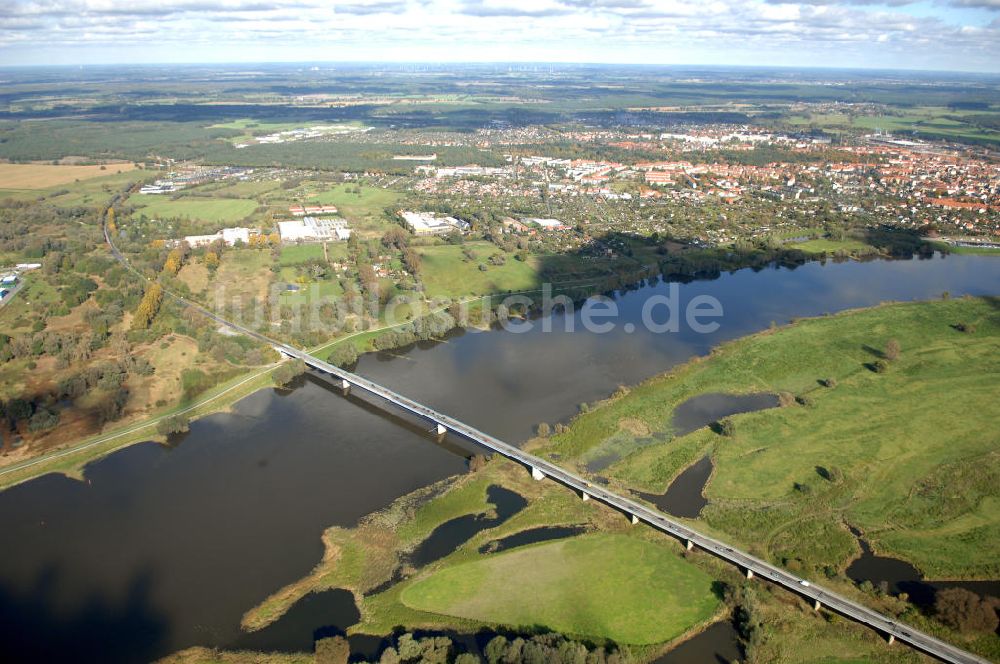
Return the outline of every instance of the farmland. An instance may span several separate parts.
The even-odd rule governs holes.
[[[94,165],[61,165],[39,164],[20,164],[0,163],[0,190],[39,190],[103,176],[131,171],[136,167],[132,162]]]

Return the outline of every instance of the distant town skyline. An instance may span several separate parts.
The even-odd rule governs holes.
[[[1000,0],[890,0],[714,1],[699,3],[664,0],[182,0],[171,2],[94,0],[15,0],[0,7],[0,65],[362,61],[373,62],[517,62],[792,66],[1000,72]]]

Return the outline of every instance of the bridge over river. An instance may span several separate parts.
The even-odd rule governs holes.
[[[757,577],[765,579],[810,601],[815,609],[825,608],[876,630],[891,644],[897,640],[943,661],[958,664],[989,664],[984,659],[815,584],[698,531],[654,509],[601,487],[551,462],[521,450],[456,419],[432,409],[363,377],[330,364],[308,353],[277,341],[230,321],[183,297],[165,290],[175,300],[240,333],[269,344],[286,357],[299,360],[315,370],[333,378],[344,389],[358,388],[431,423],[439,435],[454,433],[524,466],[536,480],[551,479],[577,492],[583,500],[596,500],[623,512],[634,524],[643,523],[678,539],[689,549],[701,549],[736,566],[750,579]],[[105,237],[115,257],[127,268],[144,280],[149,280],[132,267],[114,245],[105,226]]]

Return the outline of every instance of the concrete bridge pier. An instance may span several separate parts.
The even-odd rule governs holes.
[[[340,387],[345,393],[349,391],[351,386],[349,382],[345,379],[341,379],[339,382]]]
[[[581,497],[582,501],[588,501],[592,498],[591,497],[587,492],[583,491],[581,493]]]
[[[746,577],[748,580],[752,580],[754,578],[754,574],[752,570],[748,568],[746,570]]]
[[[531,472],[532,478],[538,481],[545,479],[546,475],[539,469],[535,467],[531,467]]]
[[[685,541],[685,546],[687,551],[689,551],[693,550],[694,546],[693,542],[689,539]]]
[[[447,428],[441,424],[440,423],[436,423],[436,434],[439,436],[444,436],[447,432]]]
[[[813,607],[815,611],[819,611],[821,607],[821,603],[817,598],[814,602]]]
[[[630,521],[632,525],[635,525],[639,523],[639,519],[635,514],[631,514],[630,517]]]
[[[892,634],[887,634],[886,637],[887,643],[888,645],[892,645],[894,643],[895,639],[894,635]]]

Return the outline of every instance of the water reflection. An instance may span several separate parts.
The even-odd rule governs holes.
[[[135,445],[87,467],[85,483],[58,476],[47,476],[0,493],[0,520],[5,544],[0,549],[0,608],[6,635],[0,646],[3,661],[144,661],[192,645],[230,647],[242,641],[239,625],[242,614],[278,589],[306,574],[322,556],[320,533],[331,525],[354,526],[360,517],[384,507],[399,496],[465,470],[469,449],[457,454],[425,435],[421,426],[340,395],[312,377],[295,391],[262,391],[238,403],[233,412],[193,422],[190,433],[172,449],[152,443]],[[307,634],[321,623],[299,631]]]
[[[682,436],[709,425],[723,418],[733,415],[777,407],[779,403],[777,395],[763,393],[738,395],[718,393],[709,393],[693,397],[678,405],[674,410],[672,422],[674,436]]]
[[[726,664],[739,661],[743,655],[737,632],[730,622],[724,621],[713,624],[702,632],[683,642],[665,654],[655,660],[652,664]]]
[[[933,605],[937,591],[955,587],[963,588],[983,597],[991,596],[1000,598],[1000,580],[952,580],[926,581],[916,567],[905,561],[895,558],[876,555],[869,544],[862,536],[861,532],[852,527],[851,531],[858,539],[862,554],[848,566],[846,572],[848,577],[857,583],[869,582],[874,586],[894,595],[905,593],[910,601],[919,606],[928,607]]]
[[[495,507],[493,515],[478,514],[461,516],[450,520],[434,529],[428,538],[423,541],[409,557],[409,562],[417,567],[425,566],[448,555],[481,531],[498,526],[527,506],[527,501],[519,494],[494,484],[487,489],[488,501]]]
[[[52,475],[0,493],[0,612],[5,624],[0,656],[4,661],[96,661],[147,660],[190,645],[229,647],[240,642],[239,622],[243,613],[280,588],[306,574],[322,556],[320,533],[331,525],[349,526],[400,496],[466,469],[465,457],[475,450],[450,435],[440,444],[425,433],[428,425],[388,411],[364,397],[347,397],[309,377],[294,391],[262,391],[238,403],[232,411],[194,422],[189,433],[167,447],[150,443],[133,446],[87,467],[87,484]],[[457,333],[443,343],[422,344],[402,353],[405,359],[364,356],[358,372],[511,442],[527,439],[536,423],[566,420],[582,403],[605,397],[620,384],[631,384],[663,371],[724,341],[789,319],[873,304],[883,300],[939,297],[940,292],[985,294],[1000,281],[1000,261],[984,256],[951,256],[933,260],[807,265],[794,270],[743,271],[681,286],[685,299],[708,293],[724,303],[723,328],[711,335],[647,333],[639,324],[631,334],[621,324],[610,334],[565,333]],[[620,295],[621,322],[639,322],[646,297],[667,287],[661,283]],[[296,626],[296,636],[324,625]],[[560,330],[566,316],[557,313],[553,328]]]
[[[294,604],[276,621],[258,631],[241,635],[229,648],[262,652],[312,652],[315,640],[335,636],[344,636],[346,628],[358,622],[361,617],[352,595],[348,590],[337,589],[314,593],[309,593]]]
[[[676,517],[691,518],[697,518],[702,510],[709,502],[703,497],[703,491],[712,473],[713,465],[711,458],[706,456],[679,474],[671,483],[665,493],[661,494],[640,493],[642,498],[654,504],[660,510]]]
[[[650,295],[669,293],[669,284],[663,282],[619,294],[617,301],[620,313],[614,330],[606,334],[585,333],[579,315],[553,314],[550,333],[543,332],[540,323],[527,333],[464,331],[451,336],[446,342],[360,357],[357,372],[509,442],[528,440],[538,423],[566,421],[579,411],[580,404],[605,398],[621,384],[634,384],[698,355],[706,354],[714,345],[799,317],[814,316],[891,300],[933,299],[948,291],[952,294],[992,294],[1000,280],[1000,259],[988,256],[951,255],[932,259],[809,264],[794,269],[741,270],[712,281],[696,281],[679,286],[683,303],[699,295],[709,295],[721,301],[725,313],[719,330],[711,334],[697,334],[682,326],[679,333],[653,334],[642,325],[642,307]],[[565,332],[570,317],[576,332]],[[626,331],[626,323],[633,324],[633,332]]]

